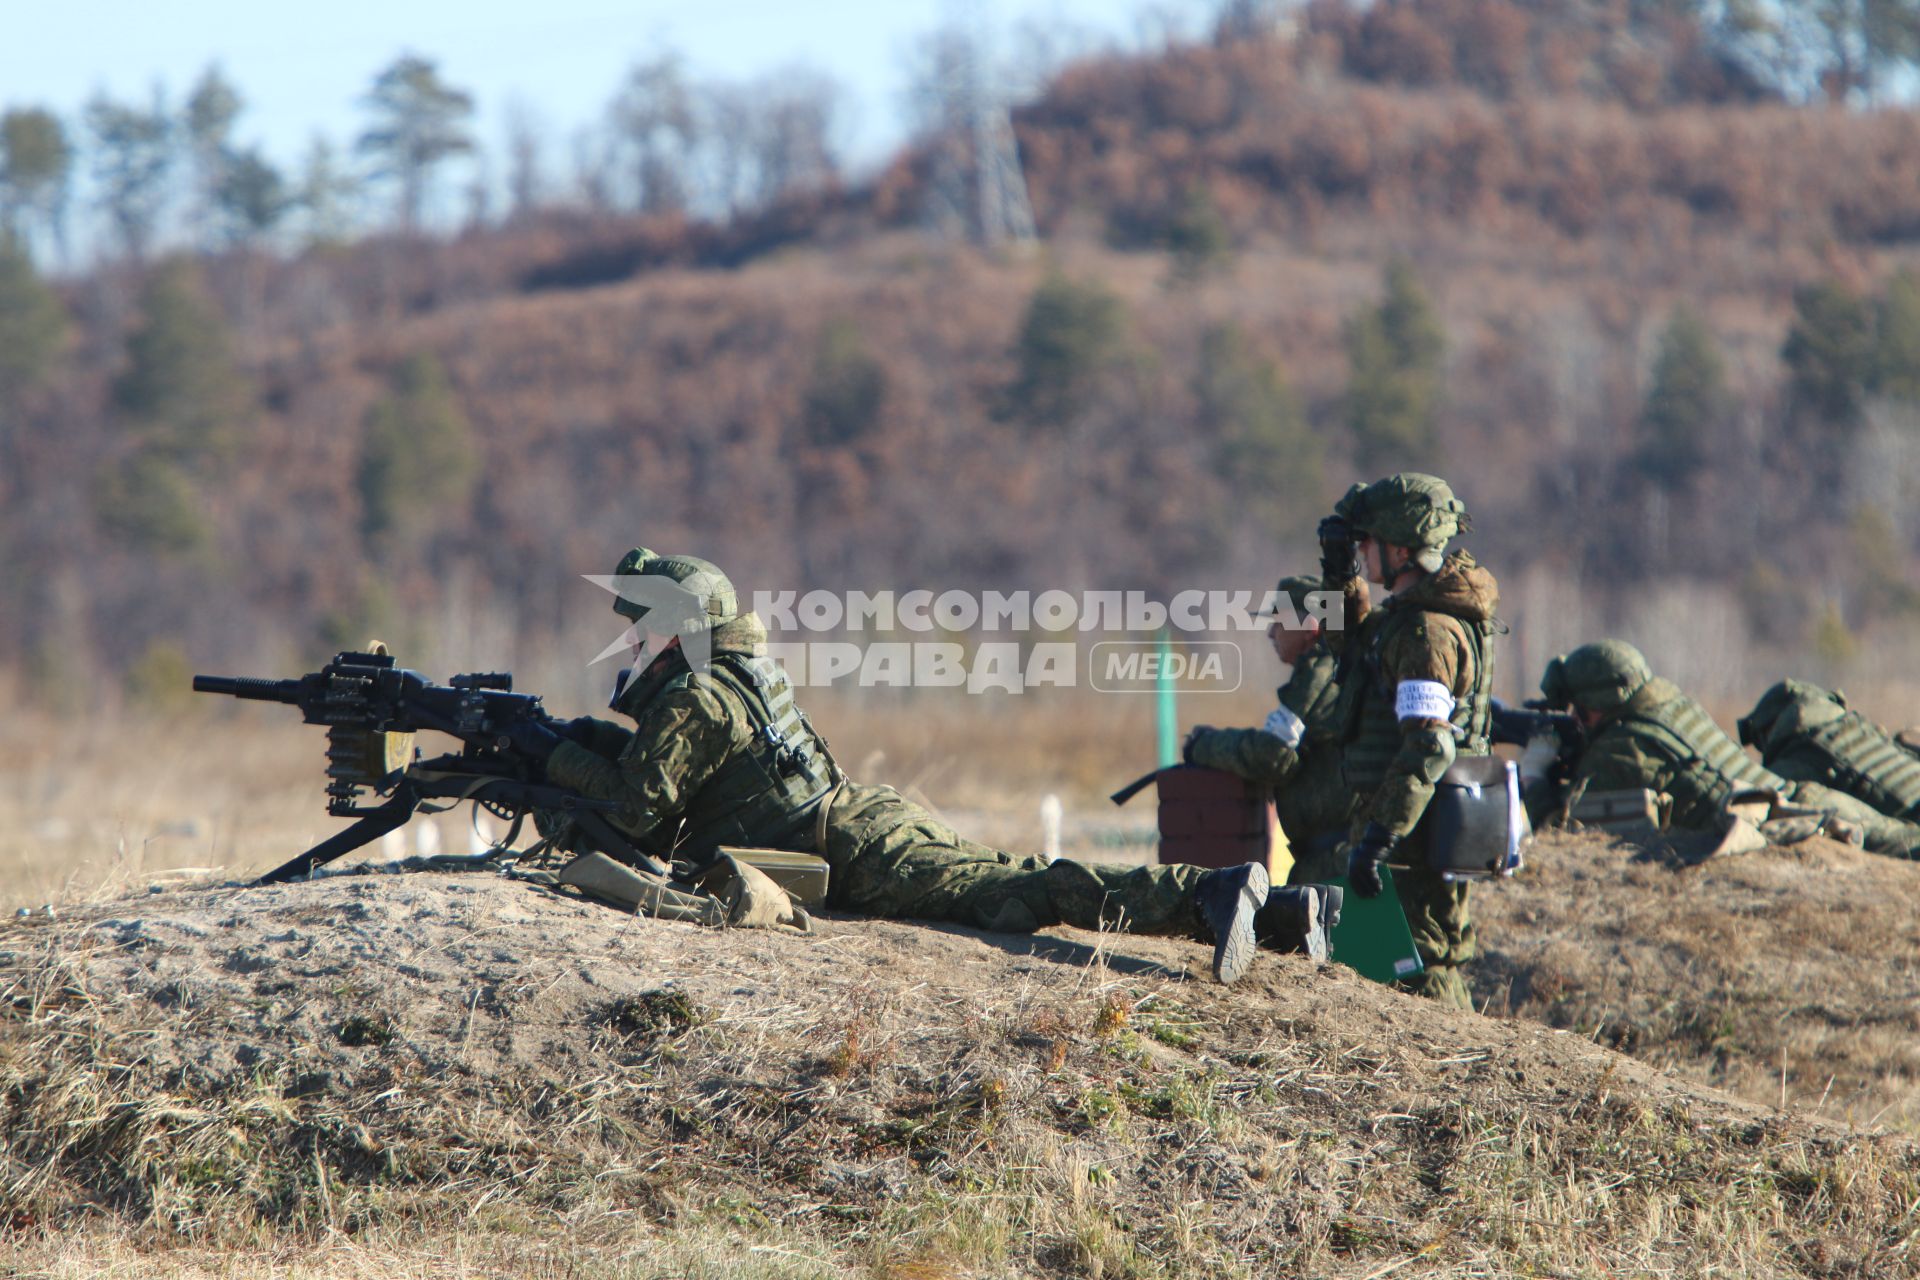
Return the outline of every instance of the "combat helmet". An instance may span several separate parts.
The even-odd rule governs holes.
[[[1741,744],[1764,748],[1777,727],[1781,729],[1783,738],[1841,718],[1846,714],[1846,699],[1843,692],[1792,679],[1777,682],[1764,693],[1752,711],[1736,723]]]
[[[1440,568],[1448,541],[1472,527],[1466,508],[1443,479],[1426,473],[1406,472],[1388,476],[1369,485],[1355,485],[1335,508],[1356,533],[1366,534],[1383,543],[1414,549],[1414,562],[1430,573]]]
[[[653,616],[656,630],[663,634],[719,627],[741,615],[736,590],[725,574],[711,562],[693,556],[663,556],[643,548],[634,548],[625,554],[614,571],[615,611],[635,622]]]
[[[1541,680],[1541,691],[1547,704],[1557,707],[1573,706],[1593,712],[1609,713],[1622,707],[1653,677],[1644,655],[1634,646],[1621,640],[1609,639],[1583,645],[1550,661]]]

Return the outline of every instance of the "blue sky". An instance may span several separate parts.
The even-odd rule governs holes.
[[[695,76],[738,80],[799,62],[829,71],[852,91],[851,150],[856,161],[872,161],[895,143],[904,56],[917,36],[959,16],[982,13],[996,32],[1035,22],[1077,32],[1079,40],[1134,45],[1153,20],[1140,17],[1147,0],[906,0],[679,0],[544,0],[515,4],[470,0],[337,0],[323,5],[285,5],[252,0],[69,0],[34,5],[31,20],[14,22],[0,48],[0,105],[46,105],[70,117],[96,89],[143,101],[156,81],[166,85],[176,106],[208,63],[218,61],[248,101],[236,135],[241,143],[260,143],[283,165],[296,161],[317,129],[345,143],[361,125],[357,101],[373,74],[404,50],[435,58],[446,80],[475,92],[482,140],[497,146],[509,101],[518,98],[552,133],[557,148],[568,134],[597,118],[629,64],[666,46],[681,51]],[[1157,0],[1160,15],[1205,13],[1208,0]]]

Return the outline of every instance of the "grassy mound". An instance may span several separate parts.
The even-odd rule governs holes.
[[[1263,957],[1248,983],[1228,991],[1198,979],[1206,953],[1190,943],[1064,933],[1022,939],[861,920],[824,921],[815,935],[725,933],[635,919],[488,877],[364,876],[256,890],[190,889],[9,922],[0,932],[0,1217],[12,1255],[53,1274],[270,1269],[284,1274],[833,1276],[1612,1275],[1886,1276],[1913,1273],[1920,1155],[1907,1141],[1778,1113],[1679,1080],[1574,1034],[1439,1009],[1299,958]]]

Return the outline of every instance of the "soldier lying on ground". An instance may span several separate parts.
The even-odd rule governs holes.
[[[1259,729],[1227,729],[1199,726],[1190,733],[1183,747],[1184,762],[1226,771],[1271,791],[1279,820],[1294,856],[1289,884],[1324,883],[1345,874],[1345,856],[1340,846],[1348,831],[1354,796],[1341,777],[1336,659],[1324,639],[1324,625],[1308,613],[1308,596],[1322,589],[1317,577],[1294,576],[1281,579],[1276,594],[1292,604],[1291,622],[1277,610],[1267,635],[1281,661],[1292,669],[1287,682],[1277,691],[1279,706]]]
[[[1558,707],[1571,707],[1586,728],[1586,742],[1569,781],[1569,793],[1645,789],[1671,797],[1670,826],[1684,830],[1713,830],[1721,822],[1728,799],[1738,790],[1772,790],[1799,806],[1828,813],[1860,828],[1868,851],[1902,857],[1920,855],[1920,826],[1888,817],[1863,802],[1811,780],[1793,780],[1773,772],[1748,756],[1699,704],[1667,680],[1654,676],[1639,649],[1618,639],[1587,644],[1549,662],[1540,685],[1546,701]]]
[[[1794,783],[1816,783],[1854,797],[1883,814],[1908,821],[1920,821],[1920,760],[1872,721],[1847,707],[1844,694],[1795,680],[1785,680],[1768,689],[1751,712],[1737,723],[1741,742],[1760,750],[1764,764],[1773,772]]]
[[[636,656],[652,660],[620,685],[611,706],[634,721],[634,729],[592,718],[523,728],[514,736],[514,746],[542,760],[551,782],[621,807],[612,821],[645,853],[700,859],[719,846],[767,847],[819,854],[830,865],[829,907],[888,918],[948,921],[996,932],[1028,932],[1059,924],[1194,938],[1214,945],[1214,977],[1229,984],[1246,972],[1257,942],[1277,949],[1326,956],[1325,889],[1269,889],[1266,871],[1258,863],[1211,871],[1189,866],[1116,866],[1014,855],[971,842],[888,786],[858,784],[845,777],[794,701],[785,672],[766,655],[766,630],[756,615],[740,612],[732,583],[705,560],[633,550],[619,563],[615,582],[669,579],[697,602],[693,619],[663,622],[624,590],[614,608],[635,623],[630,635]],[[692,638],[712,651],[706,670],[696,673],[683,641]]]

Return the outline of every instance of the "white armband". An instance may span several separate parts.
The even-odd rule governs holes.
[[[1268,716],[1262,727],[1265,732],[1282,740],[1288,747],[1297,749],[1303,737],[1305,724],[1297,715],[1283,704]]]
[[[1434,681],[1424,680],[1403,680],[1396,686],[1395,713],[1398,720],[1417,719],[1448,721],[1456,708],[1456,701],[1446,686]]]

